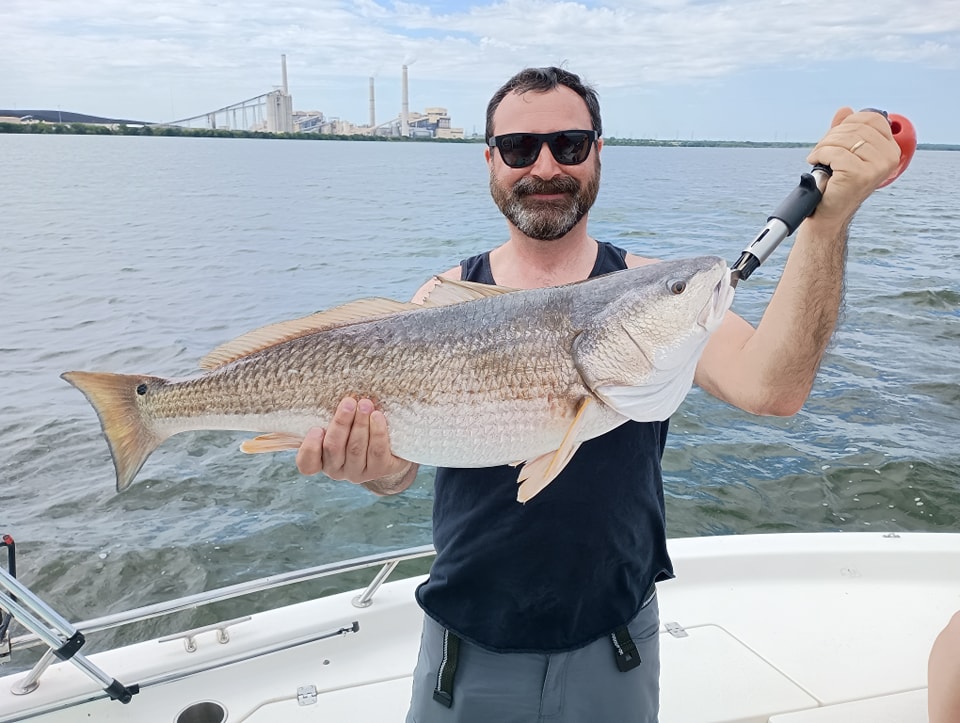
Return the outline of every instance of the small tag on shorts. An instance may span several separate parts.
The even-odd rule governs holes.
[[[621,672],[626,672],[639,666],[642,662],[637,647],[632,639],[626,626],[622,626],[611,634],[615,655],[615,659],[617,667]]]

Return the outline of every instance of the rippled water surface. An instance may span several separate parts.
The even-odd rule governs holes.
[[[77,620],[299,567],[430,542],[432,471],[423,470],[414,489],[385,500],[347,484],[299,476],[291,453],[250,457],[236,450],[242,434],[205,432],[174,437],[150,458],[131,490],[116,495],[110,457],[92,408],[58,375],[69,368],[188,375],[208,350],[254,327],[372,294],[405,299],[430,275],[503,240],[506,228],[490,199],[481,145],[0,135],[0,529],[18,542],[21,577],[68,617]],[[669,535],[842,530],[956,530],[960,519],[960,207],[960,153],[919,152],[905,176],[867,201],[852,230],[846,312],[808,404],[792,419],[753,418],[695,389],[675,417],[665,464]],[[593,234],[642,254],[665,257],[715,253],[733,261],[805,170],[805,149],[606,148],[603,189],[591,218]],[[739,290],[734,309],[755,323],[772,291],[786,254],[783,248]]]

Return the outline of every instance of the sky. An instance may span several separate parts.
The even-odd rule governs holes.
[[[538,0],[424,0],[420,2],[365,0],[0,0],[0,108],[65,110],[102,116],[159,122],[194,116],[269,92],[281,85],[281,55],[285,55],[294,110],[320,110],[327,116],[362,124],[369,121],[369,77],[375,78],[377,122],[399,115],[402,64],[408,64],[410,111],[447,107],[453,126],[482,134],[487,100],[506,79],[526,66],[563,65],[599,90],[606,137],[816,142],[839,106],[883,108],[911,119],[921,143],[960,143],[960,0],[588,0],[579,3]]]

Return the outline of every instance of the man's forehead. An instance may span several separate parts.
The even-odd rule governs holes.
[[[521,93],[511,92],[504,97],[494,114],[493,119],[495,134],[501,134],[515,132],[548,132],[574,128],[591,129],[592,125],[586,102],[574,91],[564,86],[544,92],[530,91]]]

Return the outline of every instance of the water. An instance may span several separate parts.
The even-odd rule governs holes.
[[[174,437],[152,456],[129,492],[115,494],[110,457],[92,409],[58,374],[70,368],[186,375],[209,349],[251,328],[373,294],[405,299],[429,276],[505,239],[505,226],[489,197],[481,145],[0,135],[0,530],[18,540],[20,577],[69,618],[77,620],[300,567],[430,542],[432,472],[425,469],[408,493],[382,500],[352,485],[298,475],[291,453],[250,457],[236,450],[244,434],[206,432]],[[960,279],[960,214],[953,190],[960,186],[960,154],[919,151],[905,176],[870,199],[853,226],[845,315],[805,409],[790,419],[753,418],[695,389],[673,420],[665,483],[670,536],[791,531],[956,531],[960,517],[960,377]],[[665,257],[717,253],[732,261],[806,169],[804,149],[604,148],[604,185],[591,219],[593,234],[641,254]],[[756,323],[773,289],[786,253],[783,248],[739,290],[734,309]]]

